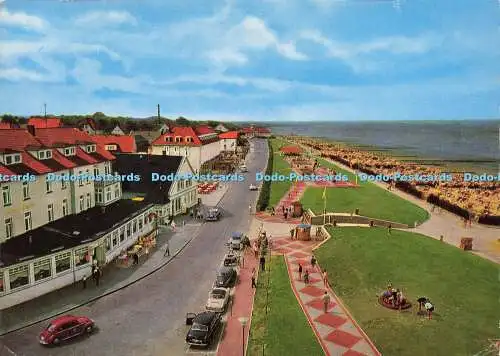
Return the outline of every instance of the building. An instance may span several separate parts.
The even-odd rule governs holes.
[[[77,122],[76,127],[90,135],[94,135],[103,133],[103,131],[99,129],[97,124],[95,120],[89,117],[88,118],[82,119]]]
[[[114,154],[131,153],[137,153],[136,141],[134,136],[124,135],[95,135],[91,137],[95,143],[104,147],[108,151]]]
[[[207,126],[200,126],[195,128],[189,127],[174,127],[168,132],[160,136],[152,142],[150,151],[153,155],[176,156],[183,156],[187,158],[192,168],[198,173],[204,163],[213,159],[219,155],[221,151],[220,143],[218,135],[214,130]]]
[[[13,128],[10,126],[12,126],[10,122],[6,122],[0,121],[0,130],[3,129],[9,129]]]
[[[263,127],[257,127],[253,125],[252,126],[241,129],[240,132],[248,138],[257,137],[267,138],[273,135],[270,129]]]
[[[238,144],[239,132],[237,131],[230,131],[219,134],[220,144],[221,142],[221,150],[224,151],[229,151],[236,152]]]
[[[113,129],[110,134],[112,135],[121,136],[125,135],[125,134],[124,130],[119,126],[121,125],[116,125]]]
[[[90,273],[90,264],[96,261],[101,265],[109,262],[123,250],[135,244],[139,237],[156,233],[152,216],[156,207],[150,203],[122,200],[121,182],[113,179],[96,181],[84,177],[112,175],[111,162],[116,158],[92,139],[87,133],[74,128],[36,128],[30,125],[27,130],[21,129],[0,130],[0,173],[2,177],[0,188],[2,193],[0,215],[0,309],[12,306],[75,282]]]
[[[36,117],[32,117],[28,119],[28,121],[27,125],[32,126],[36,128],[53,128],[62,127],[62,123],[60,119],[58,118],[48,118]]]
[[[223,124],[219,124],[215,127],[215,131],[222,133],[228,132],[229,131]]]
[[[189,174],[193,175],[194,171],[186,157],[182,156],[167,156],[131,154],[124,154],[117,156],[114,164],[114,168],[119,174],[126,175],[133,173],[141,176],[140,182],[123,182],[124,197],[133,198],[139,197],[143,198],[145,202],[154,204],[156,212],[161,222],[166,223],[170,217],[185,213],[198,203],[197,183],[192,179],[174,179],[174,177],[184,177]],[[154,181],[153,173],[158,173],[170,179],[163,181]]]

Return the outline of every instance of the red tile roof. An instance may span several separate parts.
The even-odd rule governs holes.
[[[44,174],[52,172],[52,171],[53,170],[46,166],[42,163],[44,161],[40,161],[36,159],[30,154],[26,152],[22,152],[21,155],[22,163],[27,166],[29,167],[39,174]]]
[[[258,128],[255,128],[255,131],[258,133],[271,133],[271,130],[267,128],[260,127],[256,127]]]
[[[172,132],[168,133],[162,135],[152,142],[152,145],[160,145],[191,146],[201,146],[202,142],[201,141],[195,132],[193,128],[189,127],[175,127],[171,128]],[[175,137],[181,137],[181,142],[175,142]],[[186,137],[192,137],[193,142],[186,141]],[[171,137],[171,141],[166,140],[167,137]]]
[[[93,135],[92,138],[96,144],[103,146],[113,144],[117,145],[121,153],[133,153],[137,152],[136,147],[135,137],[127,135],[123,136],[119,135]]]
[[[11,128],[11,124],[8,122],[0,122],[0,129],[9,129]]]
[[[210,134],[216,133],[214,129],[207,125],[201,125],[196,127],[195,126],[195,131],[197,135],[201,135]]]
[[[52,128],[61,127],[61,120],[57,118],[48,118],[32,117],[28,119],[28,125],[32,125],[36,128]]]
[[[302,153],[302,149],[300,147],[296,146],[284,146],[279,150],[285,154],[291,154],[298,155]]]
[[[15,175],[15,173],[11,171],[7,168],[4,166],[0,164],[0,174],[5,175]]]
[[[80,130],[73,128],[67,127],[69,128],[48,128],[36,129],[35,134],[36,138],[41,142],[48,147],[54,147],[62,144],[65,145],[90,144],[94,143],[90,135]]]
[[[222,139],[237,139],[239,135],[239,132],[237,131],[230,131],[228,132],[227,132],[219,134],[219,138]]]
[[[63,166],[69,169],[77,166],[77,164],[73,162],[60,153],[58,150],[53,150],[53,159],[55,160]]]
[[[23,129],[12,129],[8,130],[0,130],[0,151],[13,150],[22,151],[29,148],[39,149],[43,147],[42,143],[30,134],[27,130]]]

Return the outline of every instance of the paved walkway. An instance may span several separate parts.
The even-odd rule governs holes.
[[[244,336],[245,344],[245,349],[248,342],[255,290],[251,286],[251,279],[252,269],[257,267],[257,260],[252,256],[250,249],[244,256],[244,263],[239,272],[239,281],[235,288],[233,295],[232,310],[227,319],[224,335],[218,348],[217,356],[240,356],[243,354],[242,345]],[[248,324],[245,328],[245,334],[243,337],[243,328],[238,318],[243,317],[248,318]]]
[[[381,355],[372,342],[359,326],[330,287],[323,283],[320,266],[313,268],[310,263],[313,247],[318,243],[313,241],[294,241],[286,237],[273,240],[274,252],[284,253],[293,290],[326,355],[331,356]],[[298,274],[298,267],[301,263],[303,271],[308,270],[310,274],[309,284],[305,284]],[[322,298],[325,291],[329,293],[331,301],[326,314],[324,310],[324,304]]]

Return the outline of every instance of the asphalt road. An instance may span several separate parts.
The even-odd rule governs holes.
[[[218,222],[207,223],[202,226],[198,236],[169,264],[149,277],[113,294],[72,312],[73,315],[85,315],[95,320],[98,327],[97,331],[89,337],[84,337],[55,348],[46,348],[38,344],[38,335],[46,323],[41,323],[5,336],[0,340],[10,351],[12,356],[43,356],[47,355],[64,356],[88,355],[101,356],[111,355],[150,356],[178,356],[187,354],[184,340],[186,331],[185,320],[186,313],[202,311],[216,272],[227,249],[225,245],[232,231],[248,231],[250,220],[248,205],[256,202],[259,193],[249,191],[248,186],[255,181],[255,172],[264,171],[267,161],[267,144],[265,140],[254,139],[253,148],[247,157],[248,179],[242,183],[233,183],[220,204],[224,211],[224,217]]]

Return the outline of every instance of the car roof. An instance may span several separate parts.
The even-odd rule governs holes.
[[[207,311],[197,314],[193,320],[193,323],[195,323],[203,325],[209,325],[212,321],[217,315],[216,313],[210,311]]]
[[[76,320],[78,318],[72,315],[65,315],[55,319],[50,322],[53,325],[58,326],[65,323]]]
[[[242,237],[243,235],[243,233],[239,232],[233,232],[231,236],[234,237]]]
[[[224,266],[219,269],[219,274],[224,274],[228,273],[235,270],[234,269],[234,268],[228,266]]]

